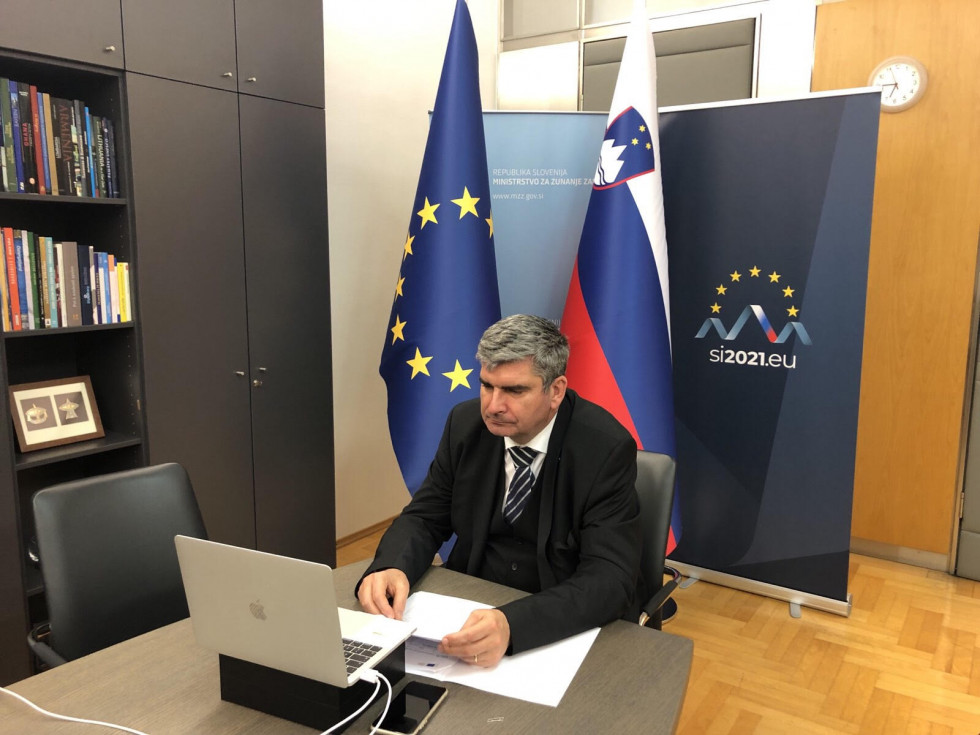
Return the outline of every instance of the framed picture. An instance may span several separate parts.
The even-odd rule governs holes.
[[[93,392],[90,377],[86,375],[76,377],[9,386],[11,412],[21,452],[25,452],[102,437],[105,435]]]

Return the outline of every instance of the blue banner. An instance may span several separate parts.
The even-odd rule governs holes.
[[[671,558],[679,562],[835,600],[846,600],[850,527],[879,100],[878,91],[807,97],[803,99],[675,110],[660,114],[660,137],[671,294],[671,322],[678,471],[684,534]],[[604,116],[583,114],[492,113],[485,116],[502,312],[528,311],[556,319],[561,317],[604,124]]]

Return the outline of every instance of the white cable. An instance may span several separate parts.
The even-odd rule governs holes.
[[[378,679],[375,679],[375,689],[371,695],[360,708],[347,717],[321,733],[321,735],[328,735],[359,715],[373,702],[375,697],[380,689],[381,683]],[[362,678],[365,678],[362,674]]]
[[[369,735],[375,735],[381,724],[384,720],[386,716],[392,700],[392,687],[388,679],[380,672],[376,672],[378,678],[384,681],[388,690],[388,694],[386,703],[383,712],[374,725]]]
[[[24,697],[4,687],[0,687],[0,692],[3,692],[19,700],[43,715],[56,719],[71,722],[100,726],[110,728],[137,735],[147,735],[147,733],[123,726],[105,722],[78,718],[53,713],[42,708],[36,705]]]

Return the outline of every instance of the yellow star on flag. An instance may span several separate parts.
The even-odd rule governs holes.
[[[491,216],[485,220],[488,223],[489,227],[489,237],[493,237],[494,232],[493,227],[493,222],[492,213]]]
[[[395,325],[389,330],[393,333],[392,344],[393,344],[399,339],[404,341],[403,330],[407,323],[407,322],[400,320],[400,316],[396,314],[396,320]]]
[[[468,375],[474,370],[470,369],[462,369],[458,359],[455,362],[455,366],[454,371],[442,373],[443,375],[451,380],[450,392],[460,385],[464,385],[467,389],[471,387],[467,379]]]
[[[793,288],[787,286],[783,291],[784,297],[791,297],[794,293],[794,289],[791,289]]]
[[[773,273],[769,275],[770,282],[773,283],[778,283],[779,279],[781,276],[777,273],[774,271]]]
[[[735,282],[740,281],[740,280],[742,274],[740,274],[737,270],[731,274],[730,275],[732,281]]]
[[[750,269],[750,273],[751,277],[758,277],[760,272],[760,268],[754,267]]]
[[[432,356],[427,357],[423,357],[420,352],[419,348],[416,348],[415,357],[411,360],[405,362],[412,367],[413,371],[411,377],[413,380],[420,372],[428,376],[430,375],[427,368],[427,364],[432,358]]]
[[[712,313],[720,313],[722,307],[715,302],[710,308]]]
[[[450,200],[460,207],[460,212],[459,219],[462,219],[465,214],[470,213],[477,217],[476,204],[479,200],[479,198],[471,197],[466,186],[465,186],[462,198]]]
[[[403,262],[408,254],[413,254],[412,248],[412,244],[414,240],[414,236],[408,236],[404,247]]]
[[[405,279],[404,277],[400,277],[397,282],[396,286],[395,295],[396,293],[395,299],[399,296],[404,296],[403,291],[403,286]]]
[[[633,138],[631,141],[632,145],[637,145],[639,142],[637,138]]]
[[[799,311],[795,306],[794,307],[790,307],[787,311],[789,316],[794,317],[798,315]]]
[[[438,203],[434,204],[430,204],[426,196],[423,209],[416,213],[421,217],[422,221],[420,229],[423,229],[427,222],[431,221],[432,222],[438,224],[435,214],[436,209],[441,205]]]
[[[645,132],[646,130],[646,126],[644,125],[640,125],[638,129],[639,129],[640,132]]]
[[[720,295],[725,295],[727,291],[727,287],[722,284],[716,288],[717,293]]]
[[[647,142],[645,146],[646,149],[648,150],[652,148],[652,147],[651,143]]]

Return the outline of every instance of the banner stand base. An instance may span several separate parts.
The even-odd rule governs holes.
[[[679,571],[682,576],[713,583],[751,593],[785,601],[792,605],[803,606],[848,617],[852,607],[852,597],[848,591],[846,602],[745,578],[687,564],[669,558],[668,562],[671,567]]]

